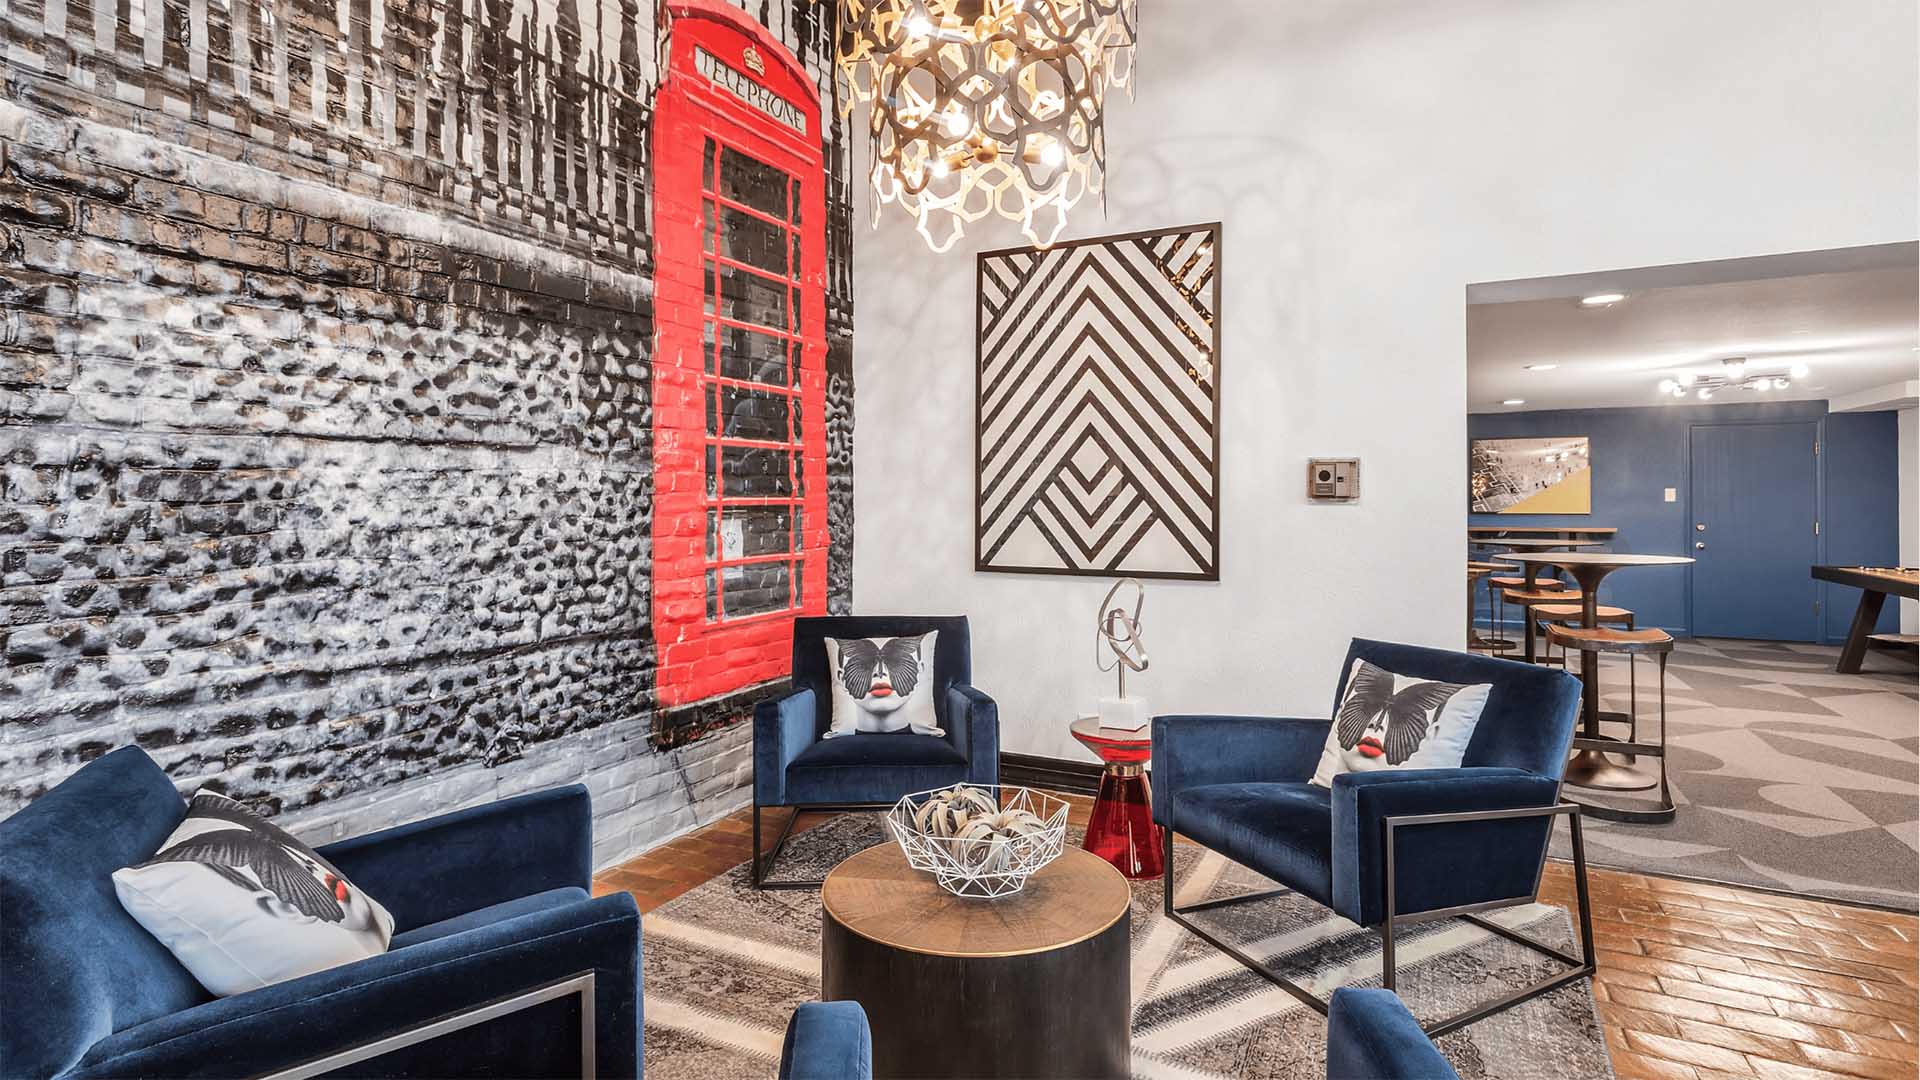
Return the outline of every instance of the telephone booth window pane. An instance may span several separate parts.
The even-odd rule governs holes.
[[[716,447],[710,444],[706,448],[705,452],[706,464],[705,472],[706,482],[706,495],[710,498],[715,497],[717,472],[716,465]]]
[[[788,290],[756,274],[724,266],[718,268],[720,301],[717,312],[721,317],[782,329],[788,328]]]
[[[791,199],[790,204],[792,209],[791,220],[793,224],[797,226],[801,224],[801,208],[802,202],[800,181],[796,178],[790,180]]]
[[[724,561],[786,554],[791,551],[791,511],[785,506],[754,506],[728,510],[718,524],[715,546]]]
[[[721,388],[719,396],[720,434],[727,438],[774,442],[788,442],[789,418],[792,397],[782,392],[765,392],[728,385]],[[708,388],[710,408],[712,403],[712,388]]]
[[[794,455],[789,451],[758,447],[724,446],[722,450],[722,498],[793,498],[792,461]]]
[[[727,566],[722,571],[725,618],[734,618],[785,610],[791,606],[791,565],[784,561]]]
[[[722,326],[719,330],[719,372],[723,377],[778,386],[786,381],[787,368],[786,355],[788,343],[785,338],[762,333],[744,327]]]
[[[717,148],[714,140],[710,136],[704,140],[702,155],[702,187],[704,191],[711,192],[715,190],[714,179],[714,165]]]
[[[710,569],[705,572],[706,592],[706,616],[709,621],[717,620],[719,616],[719,605],[718,576],[715,570]]]
[[[718,192],[722,197],[783,220],[788,218],[789,177],[783,171],[723,145],[720,154],[720,172]]]
[[[788,242],[791,234],[782,226],[731,207],[721,209],[717,224],[709,219],[709,251],[717,245],[718,254],[783,278],[788,277]]]
[[[791,329],[793,333],[800,334],[803,328],[801,319],[802,301],[799,289],[795,288],[791,290],[792,308],[791,306],[792,318]]]

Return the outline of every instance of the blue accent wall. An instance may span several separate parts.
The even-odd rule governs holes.
[[[1694,424],[1751,421],[1821,421],[1822,563],[1885,566],[1898,565],[1898,457],[1895,413],[1829,413],[1825,401],[1813,401],[1470,414],[1469,438],[1589,436],[1592,466],[1592,514],[1583,515],[1520,515],[1470,514],[1471,525],[1542,526],[1610,526],[1618,529],[1611,550],[1651,554],[1688,554],[1693,540],[1689,514],[1690,430]],[[1640,626],[1659,626],[1681,636],[1689,634],[1690,570],[1684,567],[1623,569],[1602,585],[1600,601],[1634,610]],[[1843,640],[1858,599],[1858,590],[1822,585],[1822,630],[1830,643]],[[1897,604],[1890,604],[1881,617],[1881,631],[1897,630]],[[1483,591],[1476,615],[1483,624],[1491,620]],[[1675,502],[1664,502],[1663,488],[1675,488]]]

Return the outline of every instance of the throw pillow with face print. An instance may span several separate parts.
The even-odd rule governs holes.
[[[943,737],[946,733],[938,724],[933,697],[933,660],[938,631],[923,634],[885,638],[825,639],[832,685],[832,720],[826,739],[857,733],[887,733],[903,731]]]
[[[386,952],[395,925],[390,914],[315,850],[229,797],[203,790],[192,799],[185,819],[146,863],[113,872],[112,881],[123,908],[164,944],[210,992],[225,997]]]
[[[1335,775],[1345,772],[1459,767],[1492,688],[1491,684],[1457,684],[1408,678],[1356,658],[1312,783],[1329,788]]]

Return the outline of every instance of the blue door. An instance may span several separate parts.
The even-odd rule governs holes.
[[[1817,422],[1694,425],[1691,432],[1689,552],[1697,560],[1692,569],[1693,632],[1699,636],[1798,641],[1814,641],[1817,628],[1817,587],[1808,570],[1817,560]]]

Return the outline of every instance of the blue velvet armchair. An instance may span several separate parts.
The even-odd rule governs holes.
[[[1343,988],[1335,991],[1329,1003],[1326,1080],[1459,1080],[1458,1075],[1392,990]]]
[[[1323,1014],[1327,1004],[1185,917],[1195,911],[1297,892],[1382,935],[1383,986],[1395,987],[1395,933],[1409,924],[1456,916],[1563,961],[1572,967],[1523,990],[1442,1020],[1428,1030],[1440,1034],[1593,972],[1593,959],[1578,806],[1559,800],[1560,782],[1580,705],[1580,682],[1564,671],[1463,653],[1356,638],[1343,664],[1333,700],[1337,708],[1355,657],[1408,677],[1493,686],[1459,768],[1390,770],[1337,775],[1330,789],[1310,784],[1332,717],[1301,719],[1195,715],[1154,717],[1151,734],[1154,818],[1165,830],[1168,868],[1177,832],[1280,883],[1283,889],[1175,908],[1171,872],[1165,878],[1163,902],[1170,918]],[[1482,911],[1529,902],[1536,896],[1553,821],[1564,814],[1570,820],[1581,927],[1582,956],[1545,946],[1479,916]]]
[[[306,1076],[343,1067],[356,1076],[638,1076],[641,1068],[641,923],[630,894],[590,898],[591,819],[587,791],[577,786],[532,794],[324,846],[318,851],[384,904],[397,930],[386,954],[216,1000],[120,905],[109,875],[150,857],[184,817],[185,804],[160,768],[138,749],[125,747],[92,762],[0,825],[0,1072],[9,1077],[206,1076]],[[795,1018],[783,1072],[796,1080],[856,1075],[867,1057],[865,1018],[836,1006],[806,1006]]]
[[[761,888],[817,888],[820,881],[769,880],[768,875],[784,847],[800,810],[855,810],[889,806],[903,795],[959,783],[998,786],[999,742],[997,708],[992,699],[971,685],[970,636],[966,617],[828,616],[796,618],[793,633],[792,688],[788,694],[758,703],[754,717],[753,884]],[[859,733],[824,739],[832,718],[826,638],[894,637],[921,634],[937,630],[933,668],[933,705],[944,737],[911,733]],[[766,807],[792,807],[771,852],[761,857],[761,814]]]

